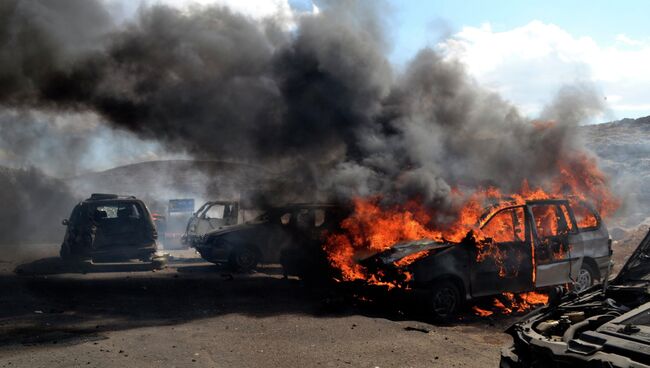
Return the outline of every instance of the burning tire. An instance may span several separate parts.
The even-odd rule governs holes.
[[[583,262],[582,266],[579,272],[579,274],[574,284],[575,291],[580,292],[590,287],[594,284],[598,277],[597,272],[591,264]]]
[[[430,293],[430,309],[435,318],[446,319],[453,317],[457,313],[461,306],[463,301],[462,295],[459,287],[454,282],[445,280],[435,283],[432,287]]]
[[[233,251],[229,258],[229,264],[232,269],[239,272],[248,272],[256,268],[259,261],[259,252],[255,248],[251,246],[247,246],[237,250]]]

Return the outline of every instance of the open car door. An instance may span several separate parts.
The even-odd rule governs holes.
[[[570,213],[568,202],[563,200],[546,200],[530,202],[527,206],[533,225],[533,239],[535,264],[536,268],[535,287],[541,287],[557,285],[573,282],[577,277],[582,264],[582,257],[584,253],[584,246]]]
[[[195,214],[190,220],[187,229],[188,235],[199,236],[208,232],[224,226],[235,225],[238,221],[239,206],[238,202],[214,201],[205,203]]]
[[[530,290],[533,286],[532,249],[530,245],[530,234],[527,230],[524,206],[516,206],[502,209],[491,216],[481,228],[481,235],[484,239],[478,241],[473,254],[471,278],[472,289],[471,293],[474,297],[497,294],[505,291],[516,292]]]

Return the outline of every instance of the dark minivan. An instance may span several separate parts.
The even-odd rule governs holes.
[[[156,263],[162,262],[155,256],[157,249],[157,233],[150,212],[142,201],[132,196],[120,196],[113,194],[93,194],[88,198],[82,201],[75,206],[69,218],[62,221],[67,228],[60,252],[61,258],[68,261],[110,262],[134,260]]]

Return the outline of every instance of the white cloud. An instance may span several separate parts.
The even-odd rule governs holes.
[[[589,81],[595,84],[607,98],[607,102],[612,114],[608,118],[636,117],[650,114],[650,97],[646,94],[650,84],[650,44],[630,38],[622,34],[616,36],[616,43],[611,46],[600,45],[590,37],[576,37],[558,26],[537,21],[533,21],[524,26],[501,32],[494,31],[488,23],[478,27],[466,27],[438,46],[448,57],[461,60],[467,67],[469,72],[482,84],[501,93],[505,97],[523,108],[526,113],[536,114],[561,85],[569,83]]]
[[[640,46],[644,44],[644,42],[642,41],[632,39],[628,37],[624,34],[621,34],[617,35],[616,40],[624,44],[632,46]]]

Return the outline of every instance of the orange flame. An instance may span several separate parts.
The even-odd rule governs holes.
[[[526,236],[523,211],[514,213],[522,227],[513,229],[513,222],[501,221],[495,216],[483,218],[486,202],[497,203],[490,213],[495,213],[499,210],[524,204],[529,200],[570,198],[578,228],[594,226],[597,220],[590,212],[582,210],[577,204],[581,201],[593,202],[601,216],[605,218],[613,214],[619,206],[619,202],[610,191],[606,177],[597,166],[596,159],[583,152],[571,152],[570,159],[556,163],[557,173],[555,177],[533,188],[525,180],[517,192],[504,194],[497,188],[479,188],[466,194],[458,188],[452,188],[450,196],[451,210],[425,207],[418,199],[390,206],[382,205],[380,197],[359,198],[353,199],[354,209],[352,214],[341,223],[341,232],[330,234],[325,239],[324,248],[332,265],[340,270],[344,280],[364,280],[372,284],[388,284],[392,287],[401,286],[383,280],[381,274],[368,274],[367,270],[358,264],[357,260],[387,249],[400,242],[427,239],[439,242],[458,243],[467,237],[473,238],[477,246],[477,261],[482,262],[490,259],[499,266],[499,276],[505,277],[507,272],[518,272],[505,269],[505,256],[496,244],[504,239],[505,234],[513,234],[523,241]],[[536,227],[540,237],[572,230],[574,225],[566,208],[562,208],[564,218],[562,228],[556,219],[560,216],[550,207],[545,207],[533,208]],[[511,302],[512,306],[502,308],[518,311],[545,301],[543,294],[528,293],[516,298],[511,294],[506,294],[502,297]],[[407,272],[407,266],[429,253],[425,251],[409,255],[395,262],[396,268]],[[570,249],[560,247],[551,255],[555,258],[563,258]],[[535,263],[535,248],[533,244],[532,258]],[[538,129],[547,129],[540,122]],[[533,264],[533,283],[536,277]],[[408,280],[413,276],[405,273]]]
[[[514,293],[504,292],[498,297],[493,299],[492,304],[493,311],[475,306],[472,307],[474,314],[480,317],[485,317],[490,316],[497,312],[501,314],[507,315],[515,313],[523,313],[535,307],[547,304],[548,300],[548,295],[537,292]]]
[[[472,309],[477,316],[484,317],[490,316],[494,314],[494,312],[479,308],[480,307],[474,306],[473,305]]]

